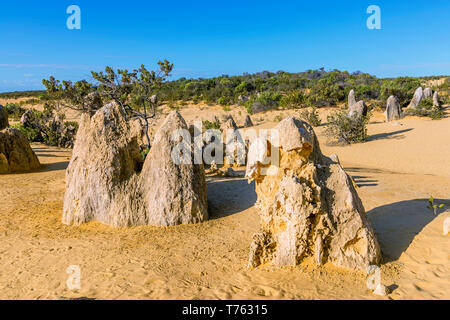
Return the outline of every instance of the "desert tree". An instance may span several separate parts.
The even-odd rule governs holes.
[[[58,111],[67,108],[91,114],[91,115],[103,105],[100,97],[96,91],[97,89],[90,83],[85,80],[75,82],[69,81],[61,81],[57,80],[52,76],[49,77],[51,78],[42,80],[43,85],[45,86],[46,90],[42,97],[45,102],[49,104]]]
[[[133,115],[144,121],[145,132],[147,143],[147,151],[150,146],[150,139],[148,135],[149,119],[155,117],[158,104],[158,98],[156,94],[160,89],[173,69],[173,65],[166,60],[158,62],[159,70],[155,72],[147,70],[143,64],[139,69],[133,70],[132,79],[134,85],[133,100],[135,108],[132,109]]]
[[[144,65],[130,72],[125,69],[119,69],[116,71],[112,68],[108,66],[105,68],[105,72],[92,72],[92,76],[99,84],[98,88],[100,93],[108,99],[117,103],[122,110],[126,120],[137,118],[144,121],[145,134],[147,142],[147,151],[150,146],[150,139],[148,135],[149,123],[149,119],[155,117],[158,101],[156,94],[172,71],[174,65],[166,60],[158,62],[159,71],[150,71],[146,69]]]
[[[126,69],[118,69],[116,72],[112,67],[106,66],[104,71],[97,72],[91,71],[92,77],[99,83],[98,88],[100,94],[108,100],[112,100],[118,104],[122,110],[127,121],[130,112],[132,108],[129,103],[130,101],[129,97],[133,89],[133,83],[132,78],[136,75],[131,73]]]

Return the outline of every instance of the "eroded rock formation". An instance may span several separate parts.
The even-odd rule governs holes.
[[[221,124],[221,129],[222,131],[231,130],[237,130],[238,128],[235,121],[231,115],[229,115],[225,118],[227,119]]]
[[[259,112],[264,112],[270,109],[270,107],[262,104],[261,102],[257,101],[256,101],[251,105],[252,114],[261,113]]]
[[[446,218],[443,223],[443,235],[447,235],[450,234],[450,216]]]
[[[52,113],[48,115],[40,115],[34,110],[28,110],[21,115],[20,123],[26,128],[36,130],[39,137],[47,141],[51,141],[51,144],[66,148],[73,148],[78,125],[76,122],[69,122],[59,115],[55,113]]]
[[[171,225],[194,223],[202,222],[208,219],[206,183],[203,164],[194,164],[191,156],[188,164],[182,161],[178,165],[173,158],[172,151],[180,141],[171,139],[173,133],[177,130],[187,130],[186,122],[177,111],[172,111],[156,133],[149,153],[144,164],[139,185],[143,198],[143,206],[146,211],[144,215],[147,217],[146,224],[166,226]],[[192,155],[193,150],[189,148]]]
[[[199,222],[207,218],[206,193],[203,170],[194,165],[184,165],[176,166],[172,162],[168,137],[170,131],[179,127],[185,129],[186,125],[179,114],[175,111],[171,113],[156,134],[150,151],[144,163],[138,143],[139,130],[125,120],[120,108],[114,104],[109,104],[98,110],[92,117],[86,114],[82,116],[72,157],[66,173],[66,190],[64,201],[63,223],[76,225],[93,220],[115,226],[127,226],[151,224],[164,225]]]
[[[401,117],[401,109],[399,101],[397,97],[392,95],[388,98],[387,103],[386,111],[385,113],[386,117],[386,121],[388,122],[400,119]]]
[[[432,99],[433,95],[433,92],[431,88],[425,88],[423,91],[423,98],[428,99]]]
[[[439,108],[437,109],[441,108],[441,104],[439,99],[439,95],[437,91],[435,91],[433,95],[433,107],[435,108]]]
[[[136,187],[137,175],[142,166],[143,160],[141,156],[136,137],[131,136],[130,124],[126,122],[120,109],[115,104],[109,104],[98,110],[91,118],[87,113],[82,115],[71,160],[66,172],[66,189],[64,200],[63,223],[77,225],[93,220],[99,221],[105,224],[120,226],[143,224],[146,218],[135,216],[133,201],[134,192]]]
[[[413,97],[410,103],[407,108],[408,109],[417,109],[424,96],[424,93],[422,87],[419,87],[415,92]]]
[[[247,115],[244,122],[244,126],[245,128],[250,127],[254,126],[253,125],[253,123],[250,116],[248,115]]]
[[[353,115],[362,116],[366,116],[368,111],[368,108],[364,101],[360,100],[362,101],[357,102],[350,106],[349,107],[349,116],[355,116]]]
[[[273,145],[279,147],[279,163],[278,170],[269,170],[272,174],[263,175],[262,170],[268,166],[262,164],[267,152],[267,147],[254,147],[258,140],[252,143],[249,151],[246,175],[250,180],[256,180],[257,205],[260,210],[261,229],[254,237],[250,248],[249,267],[256,267],[265,263],[271,263],[279,265],[297,265],[307,258],[313,259],[318,266],[328,262],[341,267],[364,270],[370,265],[380,263],[381,255],[378,243],[364,209],[350,178],[340,165],[337,156],[327,157],[321,153],[318,141],[310,124],[290,116],[278,124],[277,129],[281,133],[279,142],[272,141]]]
[[[0,173],[27,171],[40,168],[39,160],[31,148],[29,143],[25,135],[20,130],[12,128],[8,128],[0,131]]]
[[[0,107],[0,130],[2,130],[9,127],[8,115],[5,109],[1,104]]]
[[[245,164],[246,153],[246,149],[245,142],[234,120],[230,114],[227,121],[222,124],[221,128],[222,132],[225,151],[224,158],[224,166],[227,167],[232,166],[237,167]]]
[[[356,99],[354,90],[352,90],[354,89],[350,90],[348,97],[348,107],[351,108],[355,103],[356,105]]]

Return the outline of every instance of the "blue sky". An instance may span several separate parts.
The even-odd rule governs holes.
[[[143,64],[154,69],[158,60],[166,58],[175,64],[173,77],[209,77],[224,74],[232,75],[265,70],[297,72],[320,67],[352,71],[361,70],[381,77],[435,75],[450,74],[450,1],[382,0],[298,1],[247,1],[243,0],[213,1],[152,1],[57,0],[53,1],[2,1],[0,5],[0,92],[19,90],[42,89],[41,80],[52,75],[59,79],[72,80],[89,79],[91,70],[101,70],[105,65],[131,69]],[[382,30],[369,30],[366,26],[367,15],[366,10],[369,5],[378,5],[381,9]],[[81,8],[81,30],[70,30],[66,27],[67,7],[73,3]]]

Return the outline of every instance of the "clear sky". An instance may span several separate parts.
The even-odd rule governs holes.
[[[173,77],[209,77],[224,74],[233,75],[264,70],[298,72],[319,67],[352,71],[360,70],[381,77],[435,75],[450,75],[450,1],[387,0],[285,1],[244,0],[208,1],[199,0],[183,1],[168,0],[124,1],[83,0],[23,1],[0,1],[0,91],[42,89],[41,80],[52,75],[59,79],[72,80],[89,79],[90,70],[101,70],[105,65],[131,69],[144,64],[149,68],[155,67],[158,60],[166,58],[175,64]],[[69,30],[66,25],[68,5],[77,4],[81,10],[81,30]],[[365,12],[369,5],[378,5],[381,10],[381,30],[369,30],[365,24],[369,15]]]

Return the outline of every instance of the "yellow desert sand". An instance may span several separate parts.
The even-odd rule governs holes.
[[[375,113],[368,127],[370,137],[368,142],[347,146],[329,146],[322,127],[315,128],[324,155],[337,154],[342,164],[358,186],[358,191],[380,244],[384,261],[381,267],[381,280],[392,292],[386,297],[375,296],[366,286],[366,274],[338,268],[328,264],[318,268],[309,260],[296,267],[277,267],[266,265],[253,269],[247,269],[249,247],[253,234],[259,229],[259,216],[254,204],[256,200],[255,186],[242,178],[207,178],[210,220],[199,224],[168,227],[149,227],[116,228],[92,222],[79,226],[65,226],[61,221],[65,183],[65,171],[71,156],[71,150],[32,144],[34,150],[43,165],[42,169],[28,173],[0,175],[0,299],[56,299],[60,297],[103,299],[450,299],[450,237],[442,234],[443,222],[450,212],[441,212],[436,216],[425,206],[431,194],[437,203],[450,204],[450,116],[447,108],[447,117],[439,121],[411,117],[385,124],[382,113]],[[211,117],[225,112],[217,107],[200,107],[188,106],[179,110],[187,122]],[[295,115],[295,111],[272,111],[251,117],[257,127],[274,127],[273,117]],[[72,264],[81,268],[81,289],[68,290],[66,283],[69,276],[66,271]],[[239,125],[244,122],[245,112],[233,114]],[[325,108],[320,110],[323,120],[331,109]]]

